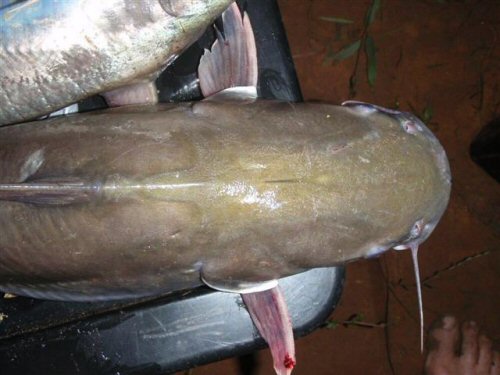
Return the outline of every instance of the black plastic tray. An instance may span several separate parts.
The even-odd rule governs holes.
[[[163,374],[185,369],[229,357],[241,355],[263,347],[265,343],[258,335],[239,295],[228,293],[215,292],[203,287],[184,293],[177,293],[154,300],[121,307],[108,305],[112,311],[103,313],[91,305],[92,316],[81,319],[80,314],[88,314],[88,304],[60,303],[45,301],[27,301],[24,311],[18,307],[25,301],[7,300],[2,305],[7,306],[3,334],[14,335],[0,340],[0,367],[3,374]],[[340,296],[344,274],[343,267],[313,270],[280,280],[289,308],[296,337],[305,335],[324,322],[335,306]],[[31,324],[29,330],[21,333],[25,325],[25,317]]]

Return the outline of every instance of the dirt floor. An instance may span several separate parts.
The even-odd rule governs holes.
[[[366,27],[364,18],[373,1],[289,0],[280,0],[280,6],[304,99],[338,104],[350,98],[414,112],[423,118],[441,141],[449,156],[453,178],[453,191],[448,209],[433,235],[421,248],[420,256],[426,330],[438,316],[448,313],[480,322],[500,350],[500,185],[470,160],[469,145],[484,125],[499,116],[500,92],[500,1],[451,1],[441,0],[383,1],[371,24]],[[345,321],[354,315],[372,327],[340,325],[333,329],[323,328],[297,341],[297,366],[293,374],[422,374],[425,356],[420,353],[416,290],[409,252],[390,251],[378,259],[357,262],[347,266],[347,278],[341,302],[330,319]],[[237,359],[231,359],[192,370],[191,374],[273,374],[269,351],[261,351],[255,355],[255,370],[241,372]],[[376,50],[376,66],[367,60],[364,46],[370,36]],[[361,38],[360,52],[347,57],[336,53]],[[356,84],[350,86],[349,81],[354,73]],[[370,68],[372,85],[368,83],[367,72]]]

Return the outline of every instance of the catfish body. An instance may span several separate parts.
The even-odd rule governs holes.
[[[25,2],[18,2],[0,9],[0,24],[2,32],[0,42],[0,125],[25,121],[51,112],[92,95],[116,89],[126,85],[137,85],[142,82],[154,80],[161,70],[201,36],[209,25],[228,7],[232,0],[201,0],[197,1],[157,0],[138,1],[132,0],[70,0],[64,1],[40,0]],[[156,92],[152,88],[148,95],[156,97]],[[119,91],[109,97],[121,96]]]
[[[408,115],[355,104],[345,107],[317,104],[258,101],[239,102],[208,100],[202,102],[141,108],[124,108],[47,120],[42,123],[28,123],[0,129],[0,290],[17,294],[50,299],[96,300],[144,296],[198,285],[202,281],[221,290],[237,290],[316,267],[331,266],[377,254],[390,248],[426,239],[446,208],[450,190],[450,176],[446,156],[438,141],[417,119]],[[421,230],[415,232],[416,222]]]

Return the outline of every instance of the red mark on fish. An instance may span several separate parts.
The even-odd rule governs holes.
[[[290,370],[294,368],[296,363],[296,361],[287,353],[285,356],[284,361],[283,363],[286,369],[290,369]]]

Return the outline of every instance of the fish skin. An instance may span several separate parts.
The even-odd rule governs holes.
[[[3,7],[0,11],[0,26],[3,34],[0,40],[0,125],[4,125],[26,121],[54,111],[87,97],[124,86],[154,79],[157,74],[198,38],[213,21],[218,16],[228,7],[232,0],[202,0],[186,2],[179,0],[150,0],[146,1],[126,0],[75,0],[54,2],[50,0],[33,0]]]
[[[11,293],[49,299],[72,300],[116,299],[149,295],[200,285],[200,275],[212,285],[223,285],[227,281],[256,283],[279,278],[312,268],[332,266],[375,255],[392,247],[425,240],[434,228],[446,207],[450,191],[450,177],[447,159],[439,142],[418,120],[407,114],[392,114],[358,105],[344,107],[322,104],[265,101],[226,102],[213,99],[201,102],[140,108],[122,108],[0,128],[0,184],[31,183],[53,179],[87,181],[89,186],[99,185],[101,190],[90,202],[53,205],[0,200],[0,289]],[[408,118],[416,122],[420,131],[409,133],[404,125]],[[421,237],[415,238],[411,232],[416,222],[422,223]]]

